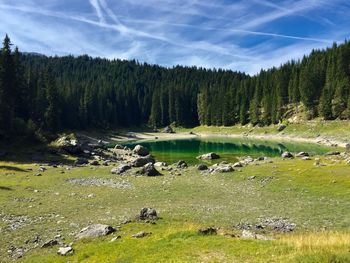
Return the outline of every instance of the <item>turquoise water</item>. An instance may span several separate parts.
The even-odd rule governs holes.
[[[155,156],[157,160],[171,164],[176,162],[179,160],[184,160],[192,165],[203,161],[196,160],[196,157],[204,153],[214,152],[220,155],[221,159],[212,162],[217,162],[226,161],[233,162],[237,160],[237,157],[247,156],[258,157],[262,156],[273,157],[280,156],[282,152],[286,151],[297,152],[305,151],[312,155],[321,155],[327,152],[336,150],[335,148],[323,146],[317,144],[301,143],[276,142],[260,140],[255,140],[240,138],[241,139],[225,138],[219,138],[214,138],[187,139],[167,140],[158,140],[134,142],[125,144],[124,145],[131,148],[138,144],[140,144],[148,148],[153,156]]]

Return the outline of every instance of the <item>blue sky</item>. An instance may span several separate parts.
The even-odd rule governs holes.
[[[225,68],[255,74],[261,69],[279,65],[287,60],[300,58],[315,48],[323,48],[331,45],[334,41],[341,42],[350,37],[350,2],[346,0],[304,0],[290,1],[254,0],[238,1],[220,0],[214,1],[202,0],[0,0],[0,35],[8,33],[14,44],[18,45],[21,51],[37,52],[49,55],[86,54],[108,58],[135,59],[144,62],[166,66],[181,65],[193,65],[210,68]]]

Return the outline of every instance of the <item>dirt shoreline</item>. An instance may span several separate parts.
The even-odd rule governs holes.
[[[166,133],[144,132],[128,132],[121,135],[109,137],[113,141],[121,142],[136,141],[161,140],[185,139],[198,138],[220,137],[229,138],[244,138],[262,140],[279,141],[283,141],[303,143],[311,143],[323,145],[328,146],[344,148],[349,148],[349,144],[345,142],[329,138],[322,136],[315,138],[311,138],[295,136],[287,135],[263,134],[235,134],[213,133],[208,132],[192,133],[194,134],[181,132],[182,133]]]

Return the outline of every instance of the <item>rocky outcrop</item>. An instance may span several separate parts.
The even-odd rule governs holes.
[[[78,139],[69,139],[68,137],[64,136],[63,136],[58,139],[57,138],[55,145],[56,143],[57,147],[61,149],[70,154],[78,154],[82,153],[82,146]]]
[[[90,238],[104,236],[108,235],[116,231],[114,228],[108,225],[98,224],[94,224],[82,229],[76,236],[77,239],[88,238]]]

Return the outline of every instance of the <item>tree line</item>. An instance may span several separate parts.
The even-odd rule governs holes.
[[[350,43],[346,41],[340,45],[335,44],[331,47],[324,50],[317,50],[297,61],[290,61],[280,66],[265,70],[254,76],[228,70],[176,66],[172,68],[168,68],[135,61],[113,60],[83,56],[48,57],[40,54],[20,53],[17,47],[13,49],[9,38],[6,34],[0,56],[0,136],[5,137],[10,134],[39,131],[53,133],[67,129],[107,128],[149,125],[153,127],[161,127],[174,123],[180,126],[213,125],[257,124],[262,125],[274,124],[283,120],[288,109],[293,105],[304,105],[309,119],[320,117],[328,119],[350,119]]]

